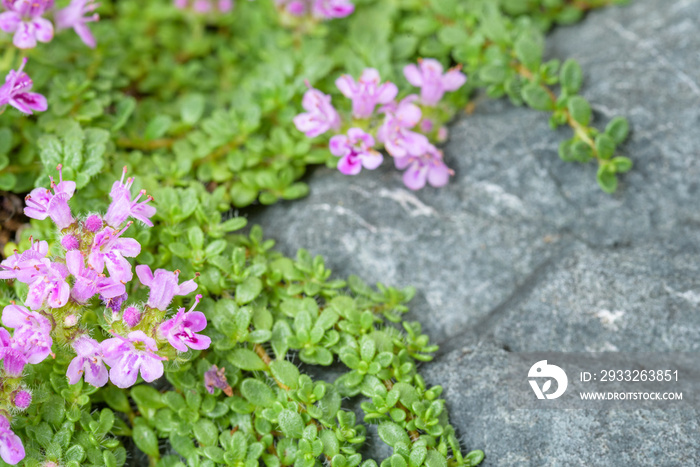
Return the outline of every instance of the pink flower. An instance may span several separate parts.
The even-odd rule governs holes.
[[[84,374],[85,382],[96,387],[102,387],[108,382],[108,372],[103,362],[103,358],[100,344],[95,340],[86,336],[82,336],[73,342],[72,346],[77,355],[68,366],[66,375],[68,379],[69,384],[76,384]]]
[[[377,134],[380,142],[384,144],[385,148],[390,155],[396,158],[400,158],[408,156],[419,156],[425,153],[428,149],[430,145],[429,140],[422,134],[410,131],[420,120],[422,115],[421,110],[413,103],[418,97],[414,95],[409,95],[398,104],[391,104],[381,108],[385,115],[385,119]]]
[[[133,274],[131,265],[125,257],[135,257],[141,252],[141,247],[138,241],[132,238],[121,238],[121,235],[130,227],[131,221],[122,230],[118,231],[110,227],[106,227],[103,231],[97,233],[94,238],[88,258],[88,265],[98,273],[102,273],[106,265],[112,280],[127,282],[133,278]],[[104,294],[107,298],[111,298]]]
[[[83,42],[92,49],[96,46],[96,41],[92,33],[86,23],[91,22],[95,22],[99,20],[99,14],[95,13],[89,16],[87,16],[100,6],[92,0],[72,0],[69,6],[58,11],[55,14],[56,25],[58,30],[73,28]]]
[[[154,199],[149,195],[145,200],[140,203],[138,201],[142,195],[146,194],[145,190],[141,190],[136,198],[132,202],[130,191],[134,178],[128,178],[124,184],[124,177],[127,171],[126,165],[120,181],[115,181],[112,187],[110,194],[112,201],[104,218],[108,225],[117,228],[130,216],[140,221],[149,226],[153,226],[153,223],[148,219],[154,215],[156,211],[155,207],[146,204]]]
[[[32,88],[33,82],[23,70],[27,62],[26,56],[22,61],[20,68],[16,71],[11,69],[5,79],[5,83],[0,88],[0,107],[9,104],[25,114],[32,114],[32,111],[46,111],[48,107],[46,98],[41,94],[29,92]],[[0,13],[0,22],[2,17]]]
[[[49,307],[54,308],[59,308],[67,304],[70,293],[70,286],[65,280],[69,273],[65,265],[58,263],[53,263],[44,257],[39,265],[18,272],[17,279],[21,282],[27,283],[29,287],[28,295],[25,301],[25,305],[34,310],[38,310],[47,302]]]
[[[0,263],[0,279],[15,279],[22,271],[26,271],[30,269],[34,270],[34,266],[42,264],[40,260],[44,258],[48,252],[48,243],[44,241],[34,242],[31,238],[31,248],[20,254],[17,252]]]
[[[374,138],[369,134],[358,128],[352,128],[348,130],[347,135],[337,135],[331,138],[329,145],[331,153],[336,156],[341,158],[338,163],[338,168],[341,173],[348,175],[355,175],[359,174],[363,167],[369,170],[373,170],[380,166],[383,160],[383,156],[373,149],[374,143]]]
[[[126,292],[124,284],[113,277],[106,277],[98,272],[90,266],[85,267],[83,253],[78,250],[71,250],[66,253],[66,265],[70,273],[75,277],[75,281],[71,291],[71,297],[79,303],[85,303],[98,293],[104,298],[109,299],[123,295]]]
[[[211,343],[211,339],[205,335],[195,334],[205,329],[207,325],[207,321],[205,315],[201,312],[193,310],[199,302],[202,296],[197,294],[195,302],[188,312],[185,312],[185,308],[179,308],[177,314],[172,318],[162,323],[158,329],[159,336],[166,338],[171,345],[177,350],[183,352],[187,351],[187,347],[198,350],[202,350],[208,348]]]
[[[145,265],[139,265],[135,267],[138,277],[142,284],[148,286],[150,290],[149,298],[147,304],[151,308],[155,308],[165,311],[175,295],[186,295],[196,290],[197,286],[193,279],[184,282],[180,285],[178,280],[179,271],[172,272],[164,269],[157,269],[154,276],[149,266]]]
[[[147,335],[142,331],[132,331],[125,337],[119,336],[105,340],[101,344],[104,361],[111,367],[109,373],[110,380],[118,387],[125,388],[134,385],[140,373],[145,382],[151,382],[163,375],[164,369],[162,361],[166,359],[156,354],[158,349],[155,340]]]
[[[41,17],[45,11],[53,6],[54,0],[2,0],[3,6],[8,10],[0,14],[0,29],[8,33],[14,33],[13,40],[13,44],[20,49],[28,49],[36,46],[37,40],[41,42],[48,42],[52,40],[54,33],[53,26],[51,22],[45,18]]]
[[[308,112],[297,115],[293,120],[298,130],[304,133],[307,137],[312,138],[322,134],[331,129],[337,130],[340,126],[340,118],[337,112],[331,103],[331,97],[313,88],[309,87],[304,96],[302,102],[302,106]]]
[[[327,19],[340,18],[348,16],[354,12],[354,5],[348,0],[315,0],[312,9],[313,15],[319,18]]]
[[[25,458],[25,451],[21,440],[10,428],[10,423],[5,415],[0,415],[0,456],[4,462],[11,465],[15,465]]]
[[[59,172],[59,183],[55,184],[53,177],[50,176],[52,193],[50,189],[40,188],[33,189],[25,199],[27,205],[24,209],[24,214],[31,218],[42,220],[49,216],[59,229],[64,229],[70,226],[74,222],[68,202],[75,192],[76,184],[72,181],[62,181],[62,165],[58,164],[57,168]]]
[[[380,77],[378,71],[372,67],[364,70],[360,78],[357,82],[349,75],[343,75],[336,80],[336,85],[341,93],[352,100],[353,116],[357,118],[368,118],[372,115],[377,104],[386,104],[392,101],[396,96],[398,92],[396,85],[390,82],[380,84]]]
[[[436,59],[419,59],[419,65],[411,64],[407,65],[404,69],[404,74],[407,80],[414,86],[421,88],[421,99],[424,104],[430,106],[436,105],[442,98],[446,91],[454,91],[460,88],[466,81],[466,76],[457,68],[450,69],[444,75],[442,65]]]
[[[424,187],[427,181],[431,186],[438,187],[444,186],[448,183],[450,175],[454,173],[444,164],[442,152],[430,144],[426,153],[418,157],[409,155],[404,157],[394,159],[396,167],[401,170],[406,169],[403,176],[404,183],[410,190],[418,190]]]
[[[36,312],[27,310],[25,307],[18,305],[9,305],[4,308],[2,315],[2,324],[6,327],[14,329],[11,345],[13,349],[20,350],[28,363],[34,364],[39,363],[45,359],[51,352],[51,347],[53,343],[51,336],[52,325],[47,318]],[[3,338],[3,345],[6,344]]]

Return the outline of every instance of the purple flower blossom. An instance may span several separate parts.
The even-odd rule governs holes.
[[[111,367],[109,373],[110,379],[117,387],[124,388],[132,386],[138,379],[139,371],[145,382],[151,382],[163,375],[164,369],[162,361],[166,358],[157,355],[157,346],[155,340],[147,335],[142,331],[132,331],[125,337],[119,336],[105,340],[101,344],[104,361]]]
[[[128,293],[122,293],[124,294],[114,297],[107,297],[101,294],[99,298],[100,298],[105,306],[106,307],[111,309],[114,315],[115,314],[119,313],[124,302],[128,299]]]
[[[233,393],[231,386],[227,383],[227,379],[225,375],[225,367],[219,368],[215,365],[212,365],[212,367],[204,373],[204,379],[205,387],[210,394],[214,394],[215,387],[221,389],[227,396],[231,397]]]
[[[43,220],[48,216],[52,219],[59,229],[64,229],[70,226],[74,221],[68,203],[75,191],[76,185],[74,181],[62,181],[62,165],[58,164],[57,169],[59,172],[59,183],[55,184],[53,177],[50,177],[51,183],[51,188],[54,192],[52,195],[51,190],[43,188],[37,188],[31,191],[25,198],[27,206],[24,209],[24,214],[31,218]]]
[[[0,263],[0,279],[15,279],[22,272],[41,264],[41,259],[47,255],[48,251],[48,243],[45,241],[34,242],[30,237],[31,247],[27,250],[20,254],[17,252]]]
[[[146,204],[154,199],[149,194],[143,202],[138,202],[142,195],[146,194],[146,190],[141,190],[133,201],[131,199],[130,189],[135,179],[129,177],[124,184],[124,180],[127,170],[125,165],[120,181],[115,181],[112,187],[110,194],[112,201],[104,218],[108,225],[117,228],[130,216],[152,227],[153,223],[148,219],[156,213],[156,208]]]
[[[380,166],[384,158],[381,154],[373,149],[374,143],[374,138],[369,134],[358,128],[352,128],[348,130],[347,135],[337,135],[332,137],[329,144],[330,150],[333,155],[341,158],[338,163],[338,168],[341,173],[348,175],[358,175],[363,167],[369,170],[373,170]]]
[[[388,105],[381,109],[385,114],[385,119],[377,134],[379,141],[383,143],[387,151],[391,156],[400,158],[408,156],[419,156],[425,153],[428,149],[430,145],[429,140],[423,135],[409,130],[420,121],[422,114],[419,108],[413,103],[418,97],[414,95],[410,95],[404,99],[398,104]]]
[[[25,307],[13,304],[5,307],[2,314],[2,324],[6,327],[14,329],[11,345],[13,349],[21,350],[28,363],[35,364],[41,362],[51,353],[52,339],[50,335],[52,329],[52,325],[47,318],[36,312],[27,310]],[[7,343],[3,340],[3,346]]]
[[[4,462],[11,465],[15,465],[25,458],[25,451],[21,439],[11,430],[9,422],[5,415],[0,415],[0,456]]]
[[[403,176],[403,182],[410,190],[418,190],[424,187],[427,181],[431,186],[438,187],[446,185],[453,172],[444,164],[442,152],[430,144],[428,150],[422,155],[418,157],[409,155],[404,157],[394,159],[395,165],[400,170],[406,169]]]
[[[432,106],[436,105],[442,98],[446,91],[454,91],[460,88],[466,81],[466,76],[457,68],[450,69],[444,75],[442,65],[436,59],[419,59],[419,65],[411,64],[407,65],[404,69],[404,74],[409,83],[417,87],[421,87],[421,100],[425,105]]]
[[[97,273],[102,273],[106,265],[112,280],[127,282],[133,278],[133,274],[131,265],[125,257],[135,257],[141,252],[141,247],[137,240],[130,238],[121,238],[121,236],[131,224],[130,221],[123,230],[118,231],[108,226],[102,231],[96,234],[93,241],[88,258],[89,267],[93,268]],[[110,298],[115,295],[107,296]]]
[[[85,267],[83,252],[76,250],[71,250],[66,253],[66,265],[70,273],[75,277],[75,281],[71,291],[71,297],[79,303],[85,303],[98,293],[102,296],[108,299],[120,296],[125,294],[125,284],[112,277],[106,277],[102,274],[98,273],[92,266]]]
[[[86,23],[99,21],[99,14],[96,13],[89,15],[100,6],[92,0],[72,0],[69,6],[60,10],[55,13],[56,26],[59,31],[63,29],[73,28],[83,42],[92,49],[96,46],[96,40]]]
[[[54,32],[52,23],[48,20],[42,17],[43,13],[52,7],[54,2],[53,0],[2,0],[3,6],[8,10],[0,14],[0,29],[8,33],[14,33],[13,40],[13,44],[20,49],[28,49],[36,46],[37,40],[41,42],[49,42],[53,39]]]
[[[326,19],[341,18],[348,16],[354,12],[354,5],[348,0],[315,0],[312,8],[312,12],[315,17]]]
[[[84,374],[85,382],[96,387],[102,387],[108,382],[108,372],[103,362],[102,350],[100,344],[95,340],[86,336],[82,336],[73,342],[72,346],[77,355],[68,366],[66,375],[68,379],[69,384],[76,384]]]
[[[60,308],[66,304],[70,295],[70,286],[65,280],[69,273],[65,265],[58,263],[53,263],[45,258],[40,260],[40,264],[30,268],[19,270],[16,278],[21,282],[27,283],[29,287],[29,292],[24,304],[34,310],[38,310],[47,302],[50,308]]]
[[[293,121],[298,130],[304,133],[307,137],[312,138],[322,134],[331,129],[336,130],[340,128],[340,117],[331,102],[331,97],[309,86],[302,100],[302,106],[308,112],[297,115]]]
[[[208,336],[197,334],[196,333],[205,329],[207,325],[207,321],[205,315],[201,312],[193,310],[199,302],[202,296],[197,294],[194,303],[188,312],[185,312],[185,308],[179,308],[177,314],[172,318],[162,323],[158,329],[159,336],[166,339],[177,350],[183,352],[187,351],[187,347],[198,350],[202,350],[207,348],[211,345],[211,340]]]
[[[364,70],[361,76],[357,82],[349,75],[343,75],[336,80],[336,85],[341,93],[352,100],[352,108],[353,116],[357,118],[368,118],[372,115],[377,104],[386,104],[392,101],[396,96],[398,92],[396,85],[390,82],[380,84],[380,76],[378,70],[371,68]]]
[[[172,272],[164,269],[157,269],[154,275],[148,265],[139,265],[135,268],[139,279],[142,284],[150,288],[149,298],[147,304],[151,308],[155,308],[165,311],[175,295],[186,295],[196,290],[197,286],[193,278],[178,285],[179,279],[179,271]]]
[[[23,389],[16,392],[13,397],[13,403],[15,407],[19,410],[25,410],[31,405],[32,397],[31,393]]]
[[[48,106],[46,98],[42,94],[29,92],[31,90],[33,83],[31,79],[23,70],[27,62],[25,57],[18,71],[10,70],[5,79],[5,83],[0,88],[0,107],[9,104],[25,114],[32,114],[32,111],[43,111],[47,110]],[[0,14],[0,22],[2,15]]]
[[[138,308],[133,306],[125,308],[122,319],[129,327],[134,327],[140,322],[141,318],[141,313]]]

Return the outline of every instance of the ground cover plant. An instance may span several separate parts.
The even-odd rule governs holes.
[[[620,2],[547,0],[258,1],[94,1],[2,0],[0,70],[7,77],[0,90],[0,189],[3,194],[3,259],[0,271],[2,386],[0,390],[0,456],[4,463],[30,465],[293,465],[428,467],[479,465],[488,446],[461,446],[447,413],[440,386],[429,387],[415,369],[436,350],[418,324],[402,319],[414,291],[333,278],[321,259],[301,250],[294,259],[282,256],[256,226],[242,234],[246,221],[230,209],[302,197],[309,191],[301,179],[310,165],[326,164],[351,177],[389,162],[403,172],[403,183],[412,190],[446,185],[452,173],[438,145],[448,137],[447,122],[465,108],[476,89],[549,113],[551,127],[569,126],[574,134],[558,148],[563,161],[597,162],[600,188],[612,193],[632,161],[615,153],[629,131],[621,116],[594,128],[590,105],[580,94],[584,76],[576,61],[544,60],[544,33],[556,24],[574,23],[589,9]],[[379,438],[394,449],[389,459],[367,459],[362,449],[368,423],[377,424]],[[304,372],[311,365],[343,368],[335,381],[314,380]],[[345,398],[363,397],[357,415]]]

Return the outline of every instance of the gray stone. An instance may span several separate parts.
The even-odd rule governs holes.
[[[475,113],[460,118],[452,127],[445,158],[456,173],[449,187],[411,192],[402,187],[400,174],[389,166],[351,178],[332,170],[318,168],[309,179],[311,194],[305,199],[266,208],[252,216],[288,255],[303,247],[323,256],[338,277],[356,274],[368,281],[418,288],[409,318],[421,321],[433,341],[443,344],[436,361],[421,367],[432,384],[442,384],[453,421],[468,448],[484,448],[488,465],[700,465],[700,439],[695,411],[511,411],[504,402],[505,392],[495,384],[504,375],[507,351],[700,351],[700,215],[697,204],[700,178],[700,80],[700,36],[696,32],[700,1],[637,0],[629,5],[596,11],[577,26],[557,29],[549,38],[550,57],[579,59],[586,77],[583,95],[591,101],[598,127],[617,115],[627,115],[634,131],[621,151],[636,163],[614,196],[604,194],[595,183],[595,166],[564,163],[557,156],[558,142],[570,136],[570,129],[549,130],[546,114],[479,97]]]

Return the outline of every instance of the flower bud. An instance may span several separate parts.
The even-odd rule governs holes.
[[[141,318],[141,312],[135,307],[131,306],[126,308],[123,314],[123,321],[130,327],[134,327],[140,322]]]
[[[13,403],[17,409],[21,410],[25,410],[30,406],[32,399],[31,393],[25,390],[18,390],[14,395]]]
[[[433,131],[434,127],[433,121],[429,119],[423,119],[420,123],[420,127],[421,131],[425,133],[429,133]]]
[[[84,225],[86,229],[92,232],[97,232],[102,228],[103,222],[100,216],[95,214],[96,215],[90,215],[85,221]]]
[[[64,327],[69,328],[74,326],[77,324],[78,320],[77,316],[75,314],[71,314],[67,316],[66,316],[64,320]]]
[[[74,235],[68,234],[63,237],[60,242],[63,247],[67,250],[72,250],[79,249],[80,243],[78,239]]]

